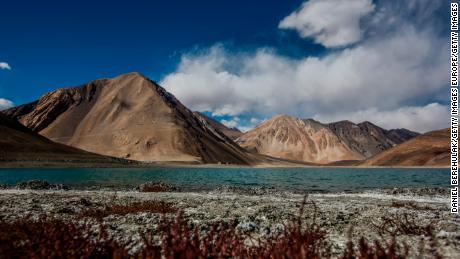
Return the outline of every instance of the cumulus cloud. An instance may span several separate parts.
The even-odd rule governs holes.
[[[238,117],[235,117],[230,120],[221,119],[223,120],[219,121],[226,126],[230,128],[234,128],[240,126],[239,124],[240,120]]]
[[[5,62],[0,62],[0,69],[11,70],[11,68],[9,64]]]
[[[11,101],[3,98],[0,98],[0,110],[1,110],[13,107],[14,105],[15,104]]]
[[[284,29],[293,29],[297,31],[301,37],[306,38],[312,37],[316,43],[320,43],[326,47],[340,47],[355,43],[362,39],[363,32],[360,23],[361,18],[365,17],[374,11],[375,7],[371,0],[311,0],[304,3],[301,8],[284,18],[279,24],[279,28]]]
[[[268,49],[260,49],[253,53],[230,53],[221,46],[215,46],[201,54],[184,56],[176,72],[165,77],[161,83],[187,105],[195,110],[210,111],[215,115],[226,115],[255,114],[259,116],[281,113],[287,113],[303,116],[313,115],[320,112],[353,111],[374,107],[387,110],[404,104],[418,98],[428,98],[439,93],[449,81],[444,72],[448,70],[447,55],[447,45],[437,39],[432,39],[429,35],[409,29],[384,41],[370,43],[319,58],[310,56],[300,60],[292,60],[279,55]]]
[[[425,105],[440,102],[436,98],[444,94],[449,85],[448,70],[449,45],[445,35],[440,35],[429,23],[420,21],[414,22],[403,19],[402,15],[417,16],[408,9],[421,10],[410,7],[402,14],[388,11],[392,7],[378,8],[379,18],[384,21],[394,20],[399,25],[391,30],[379,27],[375,33],[351,47],[327,52],[321,56],[303,56],[295,59],[278,54],[274,49],[260,48],[247,52],[230,51],[225,45],[217,44],[207,49],[183,55],[176,71],[163,78],[161,84],[193,110],[206,111],[218,116],[249,116],[258,119],[270,117],[276,114],[285,113],[304,118],[311,117],[345,119],[349,116],[359,121],[367,120],[378,123],[386,127],[406,127],[413,130],[422,131],[449,126],[448,122],[431,116],[441,114],[440,104]],[[425,111],[425,119],[420,118]],[[408,116],[416,112],[417,116]],[[386,28],[395,25],[391,23]]]
[[[448,127],[449,121],[449,107],[438,103],[432,103],[425,106],[406,106],[391,110],[381,110],[374,108],[347,113],[323,114],[325,115],[319,114],[315,115],[314,118],[323,122],[330,122],[342,120],[345,118],[356,123],[366,121],[370,121],[386,129],[401,128],[406,128],[414,131],[425,132],[438,129],[441,127]]]
[[[254,124],[252,125],[258,124],[264,121],[265,120],[263,120],[256,118],[252,118],[249,120],[250,124]]]

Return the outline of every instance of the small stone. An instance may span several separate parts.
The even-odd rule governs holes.
[[[139,192],[172,192],[179,191],[179,188],[175,186],[166,183],[160,182],[147,182],[140,185],[136,188]]]
[[[253,222],[244,222],[246,223],[242,223],[238,224],[236,228],[239,230],[243,231],[244,232],[251,232],[255,230],[257,228],[257,224]]]
[[[40,180],[30,180],[32,181],[22,182],[18,184],[17,183],[17,188],[20,189],[28,189],[37,190],[50,189],[51,185],[51,184],[46,181]]]
[[[42,180],[30,180],[30,181],[18,183],[16,186],[19,189],[41,190],[48,190],[52,189],[59,190],[66,190],[70,189],[66,186],[61,184],[50,184],[49,182]]]
[[[88,200],[84,198],[81,198],[79,202],[80,204],[87,207],[92,205],[92,203]]]
[[[75,212],[71,209],[72,208],[64,207],[59,209],[58,208],[57,213],[64,214],[71,214]]]

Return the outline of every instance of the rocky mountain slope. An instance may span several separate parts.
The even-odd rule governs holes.
[[[34,102],[4,111],[6,115],[17,120],[30,129],[54,141],[100,154],[122,158],[144,161],[172,161],[192,163],[212,163],[251,164],[254,158],[221,132],[210,125],[206,120],[192,112],[179,102],[176,98],[154,82],[137,73],[130,73],[110,79],[102,79],[93,81],[78,87],[57,90],[46,94]]]
[[[285,115],[279,115],[259,125],[255,128],[245,133],[236,140],[238,144],[247,149],[270,156],[315,163],[328,163],[333,161],[346,160],[362,160],[364,156],[345,145],[334,133],[329,127],[313,120],[304,120]]]
[[[361,163],[364,166],[450,166],[450,129],[441,129],[443,130],[432,131],[421,135],[406,142],[385,151]]]
[[[419,135],[420,134],[404,129],[400,129],[386,130],[366,121],[358,124],[348,121],[339,121],[327,125],[349,148],[367,158],[371,157],[381,152],[404,142]]]
[[[19,164],[31,166],[31,165],[50,164],[63,164],[70,165],[75,164],[82,165],[86,164],[114,166],[128,162],[118,159],[103,156],[53,142],[33,132],[16,121],[7,117],[0,112],[0,165],[12,165]]]
[[[202,118],[204,120],[209,124],[216,129],[220,131],[225,135],[230,138],[234,140],[243,134],[239,129],[235,128],[230,128],[219,122],[199,112],[194,112],[195,115]]]
[[[284,115],[279,115],[263,123],[252,130],[245,133],[236,140],[238,144],[247,149],[263,154],[281,158],[316,163],[328,164],[339,161],[349,161],[344,165],[355,164],[357,160],[363,160],[393,147],[418,135],[419,134],[405,129],[385,130],[369,122],[355,124],[349,121],[342,121],[328,124],[324,124],[311,119],[300,119]]]

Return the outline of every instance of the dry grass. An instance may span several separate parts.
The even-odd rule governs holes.
[[[382,217],[379,223],[372,223],[378,232],[381,236],[388,235],[392,236],[407,235],[429,236],[433,233],[434,229],[433,224],[428,224],[422,225],[414,216],[407,213],[401,213],[403,214],[394,215],[386,217]]]
[[[160,201],[145,201],[141,202],[137,202],[125,205],[118,204],[107,206],[102,209],[89,209],[82,212],[79,216],[82,217],[90,217],[97,218],[101,219],[110,215],[124,215],[134,213],[148,212],[153,213],[163,213],[161,214],[169,213],[173,213],[177,212],[177,208],[171,203]]]
[[[409,254],[409,250],[408,246],[404,244],[399,245],[394,236],[389,242],[383,244],[376,240],[372,243],[370,243],[362,236],[356,246],[351,240],[347,243],[347,247],[343,254],[342,259],[352,259],[356,258],[361,259],[382,259],[386,258],[391,259],[401,259],[408,258]]]

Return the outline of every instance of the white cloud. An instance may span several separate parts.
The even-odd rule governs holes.
[[[0,110],[1,110],[13,107],[14,105],[15,104],[11,101],[3,98],[0,98]]]
[[[256,118],[251,118],[249,122],[252,124],[258,124],[262,122],[263,120]]]
[[[11,70],[11,68],[9,64],[5,62],[0,62],[0,69]]]
[[[370,121],[386,129],[401,128],[406,128],[414,131],[425,132],[442,128],[445,128],[449,126],[449,107],[438,103],[432,103],[425,106],[418,107],[414,106],[407,106],[398,108],[394,110],[389,110],[385,111],[374,108],[347,113],[325,114],[326,115],[319,114],[314,116],[314,118],[325,123],[342,120],[345,118],[356,123],[366,121]]]
[[[244,133],[256,127],[254,126],[256,125],[251,125],[247,126],[239,126],[238,129],[242,132]]]
[[[297,31],[301,37],[306,38],[312,37],[316,43],[320,43],[326,47],[340,47],[355,43],[362,39],[363,32],[360,23],[360,19],[373,12],[375,8],[371,0],[311,0],[304,3],[299,10],[292,13],[283,19],[279,24],[279,28],[284,29],[293,29]]]
[[[193,110],[210,111],[217,115],[227,115],[254,114],[265,117],[272,114],[287,113],[303,116],[313,115],[319,112],[354,111],[375,107],[386,110],[403,105],[419,98],[428,98],[439,93],[448,82],[445,72],[448,68],[448,44],[427,34],[409,29],[383,41],[372,42],[339,52],[335,52],[321,58],[307,57],[300,60],[292,60],[279,55],[267,49],[260,49],[253,53],[230,53],[221,46],[214,46],[204,53],[184,56],[176,72],[165,77],[161,83],[165,87]]]
[[[230,120],[221,119],[223,120],[219,121],[226,126],[230,128],[233,128],[241,126],[239,125],[240,119],[238,117],[234,117]]]
[[[304,118],[319,116],[323,118],[330,118],[339,113],[338,121],[361,114],[359,118],[382,124],[386,127],[405,127],[418,131],[446,127],[443,117],[411,119],[407,114],[417,111],[419,118],[424,111],[428,117],[441,114],[439,106],[426,106],[417,104],[435,103],[439,101],[439,97],[448,92],[449,78],[445,71],[449,70],[449,47],[447,37],[438,35],[438,31],[424,21],[422,26],[407,21],[403,22],[402,14],[389,11],[391,5],[379,10],[380,20],[389,21],[388,15],[392,16],[398,25],[390,30],[380,27],[370,36],[352,47],[331,51],[320,57],[308,56],[295,59],[277,54],[275,50],[268,48],[260,48],[250,52],[238,52],[227,50],[224,45],[216,45],[202,51],[183,55],[177,70],[163,78],[161,84],[180,99],[183,103],[194,110],[211,112],[215,115],[250,116],[257,119],[270,117],[276,114],[285,113]],[[385,119],[377,120],[377,114],[383,114]],[[392,111],[396,117],[392,118]]]

